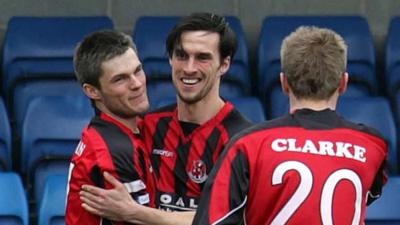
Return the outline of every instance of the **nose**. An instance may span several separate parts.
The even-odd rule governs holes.
[[[189,57],[189,58],[186,62],[184,66],[184,72],[187,74],[192,74],[197,72],[197,69],[195,61],[193,57]]]
[[[134,74],[131,74],[130,77],[130,88],[132,89],[136,89],[140,88],[143,84],[143,83],[139,78],[139,77]]]

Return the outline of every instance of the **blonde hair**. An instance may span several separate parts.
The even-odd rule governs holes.
[[[339,86],[341,77],[346,72],[347,54],[347,46],[342,37],[330,29],[306,26],[301,26],[284,39],[281,48],[281,61],[282,71],[287,78],[289,86],[296,97],[301,99],[322,100],[328,99],[332,96]]]

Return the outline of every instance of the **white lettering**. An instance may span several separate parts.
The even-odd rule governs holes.
[[[362,162],[366,162],[366,148],[361,146],[350,144],[352,143],[323,141],[313,142],[312,140],[306,139],[303,145],[299,144],[296,139],[291,138],[285,139],[281,139],[277,138],[271,142],[271,149],[276,152],[282,152],[286,151],[297,152],[319,155],[330,156],[353,159]]]

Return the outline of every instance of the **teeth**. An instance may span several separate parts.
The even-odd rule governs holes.
[[[191,79],[183,78],[182,81],[183,83],[188,84],[194,84],[198,82],[200,80],[198,79]]]

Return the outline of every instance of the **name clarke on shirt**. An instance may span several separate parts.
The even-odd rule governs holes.
[[[272,141],[271,146],[272,150],[279,152],[289,151],[290,152],[308,153],[312,154],[332,156],[353,159],[362,162],[366,162],[366,156],[365,158],[366,148],[350,143],[342,142],[320,141],[315,141],[307,139],[302,143],[298,143],[297,139],[289,138],[285,139],[279,138]]]

